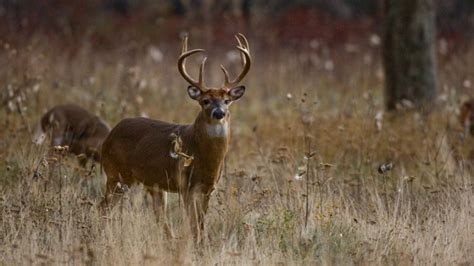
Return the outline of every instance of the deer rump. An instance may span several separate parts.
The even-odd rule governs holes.
[[[91,158],[97,162],[100,162],[100,154],[101,146],[108,134],[110,130],[107,124],[94,114],[76,105],[71,104],[55,106],[42,116],[35,133],[35,143],[40,144],[44,141],[45,135],[50,137],[50,146],[68,146],[70,153],[77,155],[85,155],[87,158]]]

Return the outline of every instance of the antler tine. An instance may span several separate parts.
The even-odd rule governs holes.
[[[229,73],[222,64],[221,66],[220,64],[220,67],[224,74],[224,79],[225,79],[224,83],[226,87],[228,87],[227,84],[230,84],[229,79]]]
[[[240,36],[244,42],[245,46],[244,48],[246,48],[249,53],[250,51],[249,44],[247,39],[242,33],[238,33],[238,36]]]
[[[241,47],[246,49],[249,54],[250,54],[250,50],[248,41],[246,37],[241,33],[238,33],[238,35],[235,35],[236,39],[238,40],[239,44]],[[244,61],[244,56],[241,52],[240,55],[243,66],[245,64]]]
[[[182,49],[181,54],[182,54],[186,53],[187,49],[187,45],[188,37],[186,34],[183,38]]]
[[[201,89],[205,89],[205,86],[203,80],[203,76],[202,74],[205,62],[205,58],[202,63],[201,63],[199,75],[199,80],[197,81],[190,76],[187,72],[185,64],[186,60],[186,58],[196,53],[202,52],[206,51],[202,49],[194,49],[190,51],[187,51],[188,42],[188,38],[186,35],[183,39],[182,50],[181,54],[178,60],[178,69],[181,74],[185,80],[189,82],[192,85],[197,87]]]
[[[203,78],[204,68],[207,58],[208,57],[204,57],[204,58],[201,63],[199,73],[199,83],[203,88],[201,89],[204,89],[204,83]]]
[[[239,37],[239,35],[234,35],[234,36],[237,41],[240,47],[241,45],[243,47],[242,43]]]
[[[238,35],[234,35],[238,43],[238,46],[236,47],[240,52],[241,59],[242,61],[243,69],[236,79],[230,82],[229,79],[229,74],[225,67],[221,65],[221,68],[224,73],[224,79],[225,77],[224,85],[225,87],[230,88],[235,86],[243,79],[250,69],[251,64],[251,60],[248,41],[247,40],[243,34],[239,33]],[[239,38],[240,36],[242,40]]]
[[[249,42],[242,33],[239,32],[239,34],[235,36],[239,42],[240,46],[246,49],[249,54],[250,54],[250,49]],[[242,64],[244,64],[244,57],[241,52],[240,55],[240,59],[242,60]],[[243,45],[242,42],[242,41],[243,40],[243,41]]]
[[[238,35],[234,35],[234,36],[238,43],[239,44],[238,47],[240,46],[241,47],[245,47],[242,44],[242,43]],[[239,53],[242,65],[243,67],[245,64],[245,58],[243,54],[241,53]]]

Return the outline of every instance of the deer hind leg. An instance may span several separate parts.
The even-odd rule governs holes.
[[[207,211],[208,207],[209,197],[209,193],[205,193],[200,187],[194,187],[184,196],[185,206],[186,204],[186,209],[194,239],[198,245],[203,241],[204,224],[204,217]]]
[[[158,224],[160,221],[160,217],[163,217],[163,224],[165,232],[165,234],[169,237],[174,238],[174,236],[170,226],[166,215],[167,195],[163,190],[161,190],[154,188],[150,188],[149,191],[152,197],[153,203],[153,208]]]

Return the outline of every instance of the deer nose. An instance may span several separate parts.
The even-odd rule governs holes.
[[[224,118],[226,114],[224,110],[220,108],[216,108],[212,111],[211,116],[212,118],[220,120],[220,119]]]

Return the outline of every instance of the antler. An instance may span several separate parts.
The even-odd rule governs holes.
[[[200,49],[196,49],[189,51],[187,51],[188,42],[188,38],[186,35],[183,39],[182,50],[181,54],[178,60],[178,67],[179,71],[185,80],[189,82],[190,84],[199,88],[203,90],[206,88],[203,79],[204,66],[207,58],[205,57],[202,62],[200,66],[199,75],[199,80],[197,81],[194,79],[187,73],[185,64],[186,58],[192,55],[200,52],[204,52],[206,50]]]
[[[238,35],[234,35],[238,43],[237,49],[240,51],[240,55],[243,67],[242,71],[235,80],[231,81],[229,81],[229,73],[225,68],[222,64],[221,66],[221,70],[223,71],[225,78],[224,86],[227,88],[231,88],[236,86],[245,76],[248,72],[250,68],[251,64],[251,61],[249,45],[247,40],[243,34],[239,33]]]

